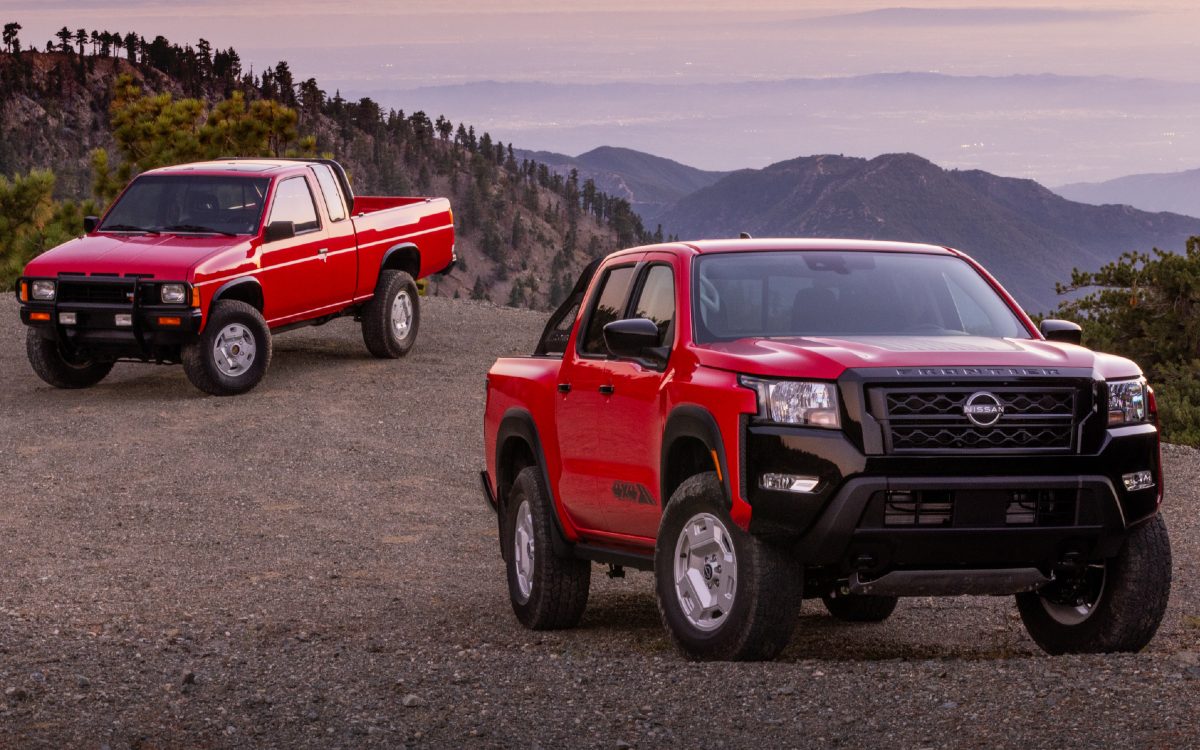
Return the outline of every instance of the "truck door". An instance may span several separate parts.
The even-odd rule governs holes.
[[[624,316],[640,255],[606,266],[601,272],[585,305],[575,337],[575,344],[566,350],[560,370],[556,406],[556,421],[561,469],[558,485],[559,497],[574,524],[584,530],[609,531],[610,522],[608,515],[616,469],[612,456],[611,436],[619,431],[620,425],[613,424],[614,414],[610,407],[611,378],[607,366],[609,358],[602,334],[603,325]]]
[[[611,387],[606,407],[613,417],[609,422],[598,427],[598,436],[605,446],[614,472],[609,500],[611,511],[609,529],[624,535],[656,539],[664,498],[660,498],[660,463],[664,408],[662,389],[667,375],[676,332],[676,272],[670,255],[648,254],[638,273],[627,317],[651,319],[659,328],[659,346],[667,355],[661,360],[610,360],[604,363]]]
[[[264,314],[270,324],[277,325],[300,319],[317,304],[314,300],[314,294],[320,296],[325,263],[319,252],[326,247],[327,235],[318,216],[317,209],[309,183],[303,175],[281,179],[276,187],[271,203],[267,224],[289,220],[294,226],[295,236],[263,244],[261,280],[264,289],[265,307]]]
[[[349,218],[347,198],[342,194],[340,185],[331,168],[325,164],[313,164],[310,168],[317,179],[328,224],[328,238],[324,260],[326,267],[324,271],[328,286],[327,293],[321,295],[326,304],[342,307],[349,303],[355,294],[358,270],[358,252],[355,229]]]

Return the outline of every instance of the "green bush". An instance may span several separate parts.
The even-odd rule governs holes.
[[[29,260],[37,255],[82,233],[83,215],[95,208],[90,202],[82,204],[68,201],[54,201],[53,196],[55,178],[52,172],[36,170],[28,174],[7,178],[0,175],[0,289],[9,290]]]

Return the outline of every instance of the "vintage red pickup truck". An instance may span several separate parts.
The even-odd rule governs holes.
[[[197,388],[215,395],[238,395],[251,389],[263,378],[270,360],[272,335],[297,326],[315,325],[349,314],[361,321],[365,345],[376,357],[393,358],[405,355],[415,343],[420,319],[417,279],[450,269],[455,261],[453,216],[447,199],[355,196],[342,167],[332,160],[238,159],[179,165],[150,171],[136,177],[102,217],[85,220],[85,234],[31,260],[17,283],[21,320],[28,325],[27,350],[32,369],[46,382],[60,388],[86,388],[102,380],[119,360],[182,364],[189,379]]]
[[[571,296],[551,318],[533,355],[499,359],[488,373],[483,488],[497,516],[510,598],[519,621],[531,628],[570,627],[581,619],[588,597],[592,562],[654,570],[659,610],[668,632],[685,653],[700,659],[772,658],[788,643],[802,598],[819,598],[837,619],[883,621],[903,596],[1012,595],[1031,638],[1050,653],[1136,651],[1151,640],[1165,612],[1171,581],[1170,541],[1161,515],[1162,477],[1154,396],[1135,362],[1080,347],[1080,327],[1067,321],[1033,322],[989,274],[964,254],[938,246],[860,241],[747,239],[658,245],[617,252],[583,275]]]

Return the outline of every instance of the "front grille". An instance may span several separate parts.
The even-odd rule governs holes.
[[[1020,526],[1043,527],[1060,527],[1094,521],[1094,504],[1090,506],[1092,495],[1088,490],[1068,489],[964,489],[945,490],[921,489],[876,492],[862,522],[865,528],[994,528]]]
[[[133,279],[125,280],[99,281],[63,279],[58,282],[58,301],[68,303],[85,303],[118,304],[125,305],[132,304],[132,295],[136,289]]]
[[[1073,448],[1077,422],[1077,388],[1065,386],[955,386],[935,387],[879,388],[873,395],[873,411],[884,427],[886,451],[890,453],[952,453],[985,451],[1002,452],[1070,452]],[[977,413],[974,423],[967,412],[969,403],[973,409],[993,409],[1000,413]]]

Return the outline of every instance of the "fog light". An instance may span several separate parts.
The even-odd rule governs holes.
[[[59,315],[59,323],[65,325],[75,325],[77,322],[77,314],[74,312],[61,312]]]
[[[124,327],[132,326],[132,314],[116,314],[114,317],[114,325]]]
[[[760,487],[766,490],[801,493],[811,493],[819,483],[819,478],[815,477],[773,473],[765,473],[760,476]]]
[[[1126,490],[1130,492],[1147,489],[1154,487],[1155,485],[1151,471],[1145,470],[1123,475],[1122,479]]]

